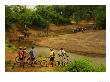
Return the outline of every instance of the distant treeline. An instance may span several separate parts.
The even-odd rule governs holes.
[[[106,6],[104,5],[38,5],[34,7],[36,8],[32,9],[27,8],[27,6],[21,5],[6,5],[5,8],[5,25],[6,29],[8,29],[12,23],[18,23],[24,27],[25,25],[30,26],[35,25],[33,26],[37,26],[43,28],[44,28],[48,27],[49,23],[53,23],[57,25],[63,25],[68,24],[73,20],[77,23],[81,20],[93,20],[95,21],[97,26],[102,27],[104,30],[106,27]]]

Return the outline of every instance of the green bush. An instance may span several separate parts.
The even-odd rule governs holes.
[[[67,65],[67,66],[62,68],[61,70],[65,71],[74,72],[104,72],[106,70],[105,66],[101,65],[97,66],[95,66],[91,63],[90,62],[88,59],[78,59],[80,60],[75,60],[71,63]]]
[[[5,60],[5,65],[11,65],[12,63],[12,61],[10,60]]]
[[[95,18],[97,26],[102,27],[102,29],[106,29],[106,6],[100,6],[96,8],[96,14]]]
[[[106,71],[106,67],[101,64],[102,65],[100,65],[94,68],[96,69],[93,71],[98,72],[103,72],[101,71],[105,72]]]
[[[17,51],[17,48],[7,40],[5,42],[5,48],[8,49],[15,51]]]
[[[72,72],[89,72],[93,71],[93,65],[88,61],[90,60],[84,59],[79,59],[81,60],[76,60],[71,63],[72,64],[67,65],[66,70]]]

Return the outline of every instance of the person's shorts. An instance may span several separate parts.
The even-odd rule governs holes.
[[[34,57],[30,58],[33,60],[36,58]]]
[[[22,57],[25,58],[26,58],[26,56]]]
[[[50,57],[50,61],[54,61],[54,57]]]
[[[59,57],[63,57],[65,55],[59,55]]]
[[[23,58],[18,58],[21,60],[23,60]]]

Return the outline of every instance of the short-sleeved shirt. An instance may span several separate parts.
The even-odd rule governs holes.
[[[23,51],[23,57],[26,57],[26,52],[28,51],[24,50]]]
[[[34,58],[34,50],[32,48],[30,51],[30,57],[33,58]]]
[[[22,58],[23,57],[23,53],[21,49],[20,51],[18,51],[19,58]]]
[[[58,53],[58,55],[63,56],[65,55],[63,54],[67,53],[63,50],[60,50]]]
[[[51,51],[49,55],[51,56],[49,57],[54,57],[55,56],[55,52],[53,51]]]

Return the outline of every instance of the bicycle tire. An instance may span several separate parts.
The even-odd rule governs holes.
[[[47,61],[46,60],[42,60],[41,63],[42,66],[47,67]]]
[[[20,60],[18,55],[15,59],[16,63],[20,63]]]
[[[30,64],[30,58],[27,58],[26,60],[26,64]]]
[[[59,66],[60,65],[60,61],[55,61],[55,66]]]
[[[41,61],[36,60],[35,59],[34,64],[41,66]]]

